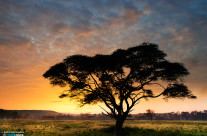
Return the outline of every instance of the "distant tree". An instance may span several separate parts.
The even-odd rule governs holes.
[[[148,116],[151,121],[152,121],[153,117],[154,116],[155,116],[154,110],[148,109],[146,111],[147,118]]]
[[[124,122],[134,106],[142,99],[156,98],[162,95],[164,99],[175,98],[196,98],[183,83],[183,77],[189,74],[186,68],[180,63],[172,63],[165,59],[166,55],[163,51],[159,50],[157,44],[149,43],[142,43],[141,45],[129,48],[125,50],[123,49],[118,49],[109,55],[104,55],[98,54],[94,56],[76,55],[69,56],[61,62],[51,67],[43,76],[48,79],[52,85],[56,85],[62,87],[69,87],[68,90],[63,91],[62,95],[59,96],[60,98],[67,97],[78,100],[82,106],[88,104],[95,104],[99,102],[104,103],[109,110],[102,108],[105,112],[105,114],[116,120],[116,135],[120,135],[119,134]],[[159,86],[163,89],[160,93],[155,95],[149,87],[155,85]],[[162,85],[160,81],[164,82],[166,83]]]
[[[190,118],[190,113],[188,112],[181,112],[181,115],[182,119],[187,120],[191,119]]]
[[[196,120],[200,117],[198,117],[199,112],[197,111],[193,111],[190,113],[192,120]]]

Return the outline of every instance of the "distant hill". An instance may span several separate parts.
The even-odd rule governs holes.
[[[36,115],[44,116],[45,115],[50,116],[54,116],[60,114],[60,113],[54,111],[46,110],[6,110],[4,111],[13,112],[17,112],[19,114],[24,115],[22,114]]]
[[[54,111],[46,110],[8,110],[0,109],[0,119],[8,119],[23,118],[40,118],[46,116],[56,116],[62,114]]]

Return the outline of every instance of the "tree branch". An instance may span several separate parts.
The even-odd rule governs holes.
[[[150,84],[156,84],[160,86],[165,90],[166,88],[162,85],[159,83],[147,83]]]
[[[111,114],[102,107],[100,105],[99,107],[104,110],[107,114],[106,114],[103,112],[102,111],[103,114],[112,118],[115,118],[116,116],[112,114]]]
[[[119,109],[117,103],[116,105],[116,101],[114,97],[110,92],[109,89],[105,89],[105,90],[101,87],[100,87],[94,77],[90,74],[90,75],[96,84],[97,84],[98,88],[99,88],[105,91],[110,97],[109,96],[110,101],[112,104],[116,109],[117,111]],[[104,82],[101,83],[107,88],[107,85],[104,84]],[[104,99],[106,98],[102,99],[105,103],[105,101]],[[98,75],[97,77],[99,78]],[[115,109],[114,112],[115,114]],[[101,94],[100,93],[100,95],[101,95]],[[108,107],[108,106],[107,105],[107,107]],[[111,111],[111,108],[110,109]]]
[[[103,101],[105,104],[111,111],[114,115],[115,117],[116,115],[115,110],[113,110],[113,108],[108,104],[106,99],[103,97],[102,98],[102,93],[99,92],[99,96]],[[97,84],[98,88],[102,89],[101,86],[100,88],[97,82],[91,74],[90,75],[96,84]],[[107,92],[107,91],[106,90],[106,92]],[[97,93],[97,92],[96,91],[96,93]]]

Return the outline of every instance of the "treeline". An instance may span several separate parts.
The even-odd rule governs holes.
[[[46,111],[32,110],[26,111],[28,110],[6,110],[0,109],[0,119],[30,119],[49,120],[110,120],[111,118],[103,114],[89,114],[91,113],[83,114],[64,114],[51,111]],[[205,111],[197,111],[187,112],[183,112],[159,113],[146,113],[130,114],[127,119],[130,120],[207,120],[207,110],[203,110]]]
[[[200,111],[184,112],[178,112],[174,113],[176,112],[166,113],[154,113],[148,114],[150,113],[145,113],[135,114],[130,116],[129,119],[140,120],[207,120],[207,110],[203,110],[205,111]]]

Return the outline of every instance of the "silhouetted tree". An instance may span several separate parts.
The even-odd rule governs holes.
[[[153,116],[155,116],[154,110],[148,109],[146,111],[146,115],[148,116],[151,121],[152,121]]]
[[[181,115],[182,119],[187,120],[191,119],[190,118],[190,113],[188,112],[181,112]]]
[[[164,96],[163,99],[174,98],[196,98],[183,83],[183,77],[189,74],[186,68],[180,63],[172,63],[165,59],[166,55],[163,51],[159,50],[157,44],[149,43],[142,43],[141,45],[129,48],[125,50],[123,49],[118,49],[109,55],[104,55],[98,54],[94,56],[76,55],[69,56],[61,62],[51,67],[43,76],[49,79],[51,84],[63,87],[69,86],[69,89],[64,91],[59,97],[61,98],[66,97],[78,100],[82,106],[86,104],[94,104],[101,102],[105,104],[109,111],[103,108],[105,114],[116,120],[116,134],[118,135],[122,127],[125,120],[132,109],[141,99],[156,98],[160,96]],[[156,85],[161,86],[162,90],[160,93],[155,95],[149,87]],[[165,83],[163,86],[160,81],[164,81]]]

